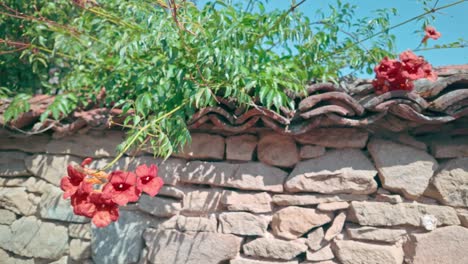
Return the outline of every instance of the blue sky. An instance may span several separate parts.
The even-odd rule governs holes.
[[[438,13],[436,19],[432,25],[436,27],[438,31],[442,33],[442,37],[438,41],[429,40],[429,47],[435,44],[442,44],[456,41],[460,38],[468,39],[468,0],[458,5],[443,10]],[[392,24],[396,24],[407,19],[411,18],[424,12],[422,4],[417,0],[396,0],[392,1],[364,0],[341,0],[345,3],[347,2],[357,5],[356,13],[356,17],[372,16],[372,11],[381,8],[397,8],[398,12],[398,16],[392,18]],[[418,52],[418,55],[422,55],[431,63],[435,66],[455,64],[464,64],[468,63],[468,48],[461,48],[459,49],[443,49]],[[392,31],[397,36],[396,45],[398,51],[403,51],[409,49],[413,49],[418,45],[422,35],[418,35],[413,32],[420,28],[422,23],[414,22],[405,25]],[[299,10],[308,16],[313,18],[317,9],[322,9],[336,2],[335,0],[309,0],[300,6]],[[285,10],[289,8],[291,1],[285,0],[270,0],[266,5],[267,9],[278,9]],[[440,0],[437,6],[443,6],[458,0]],[[200,6],[208,1],[201,0],[197,2]]]

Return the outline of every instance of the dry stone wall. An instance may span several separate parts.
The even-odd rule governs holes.
[[[356,128],[321,128],[303,135],[292,137],[267,132],[226,136],[211,134],[193,133],[193,144],[179,154],[167,160],[155,159],[148,153],[140,153],[136,158],[124,157],[113,168],[133,168],[139,164],[157,163],[165,185],[157,197],[143,196],[138,203],[122,208],[119,221],[103,229],[94,228],[86,218],[75,216],[67,200],[62,200],[58,182],[66,172],[66,165],[90,156],[96,160],[90,166],[99,167],[108,163],[115,154],[114,149],[123,135],[112,131],[97,131],[56,139],[43,135],[22,138],[3,132],[0,138],[0,263],[165,263],[201,263],[264,264],[275,263],[366,264],[437,263],[468,264],[468,137],[446,138],[432,135],[415,138],[402,133],[384,137]]]

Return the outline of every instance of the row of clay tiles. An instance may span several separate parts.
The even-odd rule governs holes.
[[[204,108],[195,113],[188,123],[190,129],[194,131],[201,130],[217,130],[232,133],[247,132],[252,129],[271,129],[283,134],[291,134],[296,135],[308,132],[313,128],[334,126],[349,127],[370,127],[375,126],[393,130],[391,126],[400,126],[405,123],[410,123],[403,130],[407,128],[434,126],[445,124],[468,116],[468,65],[450,66],[438,68],[439,79],[435,82],[421,80],[416,82],[414,92],[394,91],[379,95],[375,94],[369,80],[359,80],[344,82],[339,85],[328,83],[311,84],[307,88],[307,96],[303,98],[295,98],[298,107],[294,110],[283,109],[278,113],[260,106],[251,109],[239,108],[231,101],[221,99],[218,106]],[[53,101],[53,96],[40,95],[31,99],[31,110],[9,126],[18,129],[32,127],[33,132],[50,129],[60,133],[72,133],[87,126],[94,127],[101,126],[105,127],[109,116],[117,116],[122,112],[118,109],[95,108],[85,111],[75,111],[67,124],[52,122],[36,125],[39,117]],[[468,134],[468,129],[462,121],[460,127],[455,127],[455,132],[460,131],[464,134]],[[0,105],[0,114],[6,108],[7,102]],[[0,124],[5,123],[0,118]]]

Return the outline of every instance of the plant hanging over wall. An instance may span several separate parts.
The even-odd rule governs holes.
[[[61,182],[66,197],[71,197],[76,213],[91,217],[96,225],[105,225],[116,219],[118,206],[136,200],[142,191],[156,195],[158,186],[146,187],[140,171],[104,173],[124,154],[133,148],[150,145],[154,150],[155,155],[167,157],[191,139],[185,123],[197,109],[216,104],[221,98],[231,98],[238,106],[256,107],[260,105],[276,111],[282,108],[295,109],[295,102],[287,94],[304,94],[306,83],[310,81],[338,81],[344,71],[377,73],[373,83],[378,93],[402,89],[411,91],[414,80],[421,78],[435,79],[431,65],[410,51],[400,54],[400,60],[390,59],[396,57],[395,37],[390,30],[413,21],[420,21],[425,33],[420,45],[427,45],[429,39],[439,39],[440,33],[430,25],[438,11],[461,4],[467,0],[454,1],[443,5],[436,1],[421,1],[425,8],[424,12],[396,25],[390,25],[391,18],[397,14],[397,9],[382,9],[374,11],[374,17],[356,18],[354,5],[338,0],[326,10],[319,10],[314,18],[305,16],[300,9],[306,0],[292,1],[289,9],[267,11],[266,1],[212,1],[200,8],[190,1],[174,0],[116,0],[102,1],[86,0],[28,1],[6,0],[0,2],[0,97],[13,97],[4,115],[5,122],[13,121],[30,109],[28,101],[34,94],[55,94],[55,100],[40,117],[41,124],[63,120],[74,111],[100,107],[120,110],[123,122],[108,121],[127,129],[127,137],[119,147],[119,156],[99,171],[85,169],[86,162],[78,167],[69,167],[69,175]],[[112,196],[119,192],[122,177],[131,180],[125,195]],[[465,47],[465,40],[433,47],[450,48]],[[89,184],[98,184],[101,188],[82,194]],[[151,171],[151,179],[158,179],[153,167],[143,167]],[[107,208],[104,212],[99,211],[100,206]],[[113,194],[104,198],[104,192]]]

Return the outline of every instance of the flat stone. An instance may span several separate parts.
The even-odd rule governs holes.
[[[301,160],[316,158],[324,155],[326,151],[325,147],[321,146],[308,145],[304,145],[300,147],[300,151],[299,154]]]
[[[349,203],[347,202],[331,202],[329,203],[322,203],[317,206],[317,210],[318,209],[321,211],[325,211],[327,212],[341,210],[346,209],[349,207]]]
[[[50,141],[46,147],[46,153],[53,154],[72,154],[83,158],[92,157],[96,158],[103,157],[113,157],[117,155],[117,147],[124,139],[124,133],[117,131],[106,130],[102,131],[99,131],[99,135],[89,134],[75,134]]]
[[[267,217],[259,216],[244,212],[231,212],[227,213],[220,213],[219,218],[220,225],[219,230],[221,233],[234,234],[244,236],[262,236],[266,233],[269,222]]]
[[[56,186],[60,186],[60,182],[61,178],[67,175],[67,166],[70,164],[77,164],[81,163],[82,159],[72,156],[66,155],[62,156],[58,155],[52,155],[36,154],[38,155],[29,156],[25,161],[26,166],[30,172],[39,177]]]
[[[462,226],[463,226],[468,228],[468,210],[464,209],[458,209],[456,210]]]
[[[29,136],[19,135],[15,135],[6,131],[2,131],[0,134],[0,150],[17,150],[30,153],[36,153],[45,152],[46,146],[50,139],[48,135],[44,134]]]
[[[255,151],[257,144],[258,140],[256,136],[252,135],[244,134],[245,135],[233,136],[226,138],[226,160],[250,161],[253,159],[253,155]]]
[[[295,141],[292,137],[275,133],[269,133],[262,135],[259,141],[257,149],[257,155],[259,160],[264,163],[270,165],[279,167],[290,168],[294,166],[300,160],[298,148]]]
[[[431,140],[431,153],[437,158],[451,158],[464,157],[468,157],[468,137],[457,137],[438,140]]]
[[[342,194],[326,195],[328,194],[299,194],[293,195],[283,194],[273,195],[272,202],[279,206],[302,205],[312,205],[324,203],[340,202],[345,201],[364,201],[368,199],[368,196],[364,195]]]
[[[322,227],[318,227],[307,235],[306,245],[307,244],[309,248],[309,249],[313,251],[317,251],[318,250],[324,246],[324,231]]]
[[[185,194],[184,191],[176,187],[170,186],[162,186],[158,194],[158,196],[165,196],[174,198],[181,199],[183,198]]]
[[[0,206],[13,212],[17,214],[28,216],[34,214],[36,210],[35,204],[31,202],[25,188],[23,187],[16,188],[0,188]]]
[[[197,190],[188,192],[184,197],[183,202],[182,211],[184,214],[199,215],[208,213],[217,212],[221,210],[221,199],[224,194],[224,190],[212,189],[206,189],[204,190]]]
[[[336,262],[333,260],[324,260],[326,261],[321,261],[315,262],[317,261],[311,261],[301,262],[301,264],[341,264],[337,262]]]
[[[28,180],[24,178],[8,177],[6,178],[0,178],[0,187],[24,187],[25,183]]]
[[[85,241],[78,239],[72,239],[70,242],[70,257],[71,259],[76,261],[86,259],[91,257],[91,244],[89,241]]]
[[[229,187],[246,190],[254,190],[278,192],[283,192],[283,182],[287,175],[283,170],[260,163],[233,164],[222,162],[215,163],[209,162],[194,161],[188,163],[186,167],[181,174],[180,179],[182,182],[199,184],[207,184],[215,186]]]
[[[409,240],[404,245],[405,257],[409,263],[420,264],[453,263],[468,263],[468,256],[467,252],[468,244],[468,229],[460,226],[441,227],[429,233],[415,234],[411,234]]]
[[[370,160],[366,157],[362,151],[355,149],[344,149],[340,150],[334,150],[328,151],[325,155],[318,158],[300,162],[296,166],[289,176],[285,184],[286,190],[292,192],[299,192],[303,191],[324,193],[331,194],[341,193],[358,194],[369,194],[377,191],[377,184],[374,179],[377,172]]]
[[[191,133],[191,142],[185,146],[184,146],[182,150],[178,153],[173,154],[173,156],[182,158],[187,159],[215,160],[223,160],[225,151],[225,140],[222,136],[200,133]]]
[[[0,247],[21,256],[28,257],[50,259],[59,259],[64,253],[68,252],[68,231],[66,227],[61,226],[50,223],[45,223],[32,216],[23,217],[13,222],[10,228],[5,226],[0,226]]]
[[[442,168],[436,175],[433,179],[433,185],[438,194],[435,198],[439,198],[438,200],[442,203],[448,205],[458,207],[468,207],[468,157],[466,158],[460,158],[451,160],[444,164]]]
[[[310,144],[333,148],[365,148],[368,137],[368,132],[364,130],[355,128],[316,128],[306,133],[295,137],[299,143],[304,144]]]
[[[0,152],[0,176],[5,177],[10,177],[27,176],[32,174],[27,170],[24,161],[28,156],[26,153],[14,151],[8,152]]]
[[[271,226],[274,235],[282,238],[289,239],[295,239],[301,236],[306,233],[313,228],[320,226],[327,223],[331,221],[333,217],[332,213],[321,212],[315,209],[291,206],[280,210],[276,212],[273,216]]]
[[[430,155],[424,151],[415,148],[385,140],[377,139],[371,139],[368,145],[368,149],[378,170],[380,178],[384,188],[403,194],[407,198],[414,199],[422,195],[427,187],[431,178],[438,167],[437,161]]]
[[[206,217],[194,217],[179,215],[177,217],[176,225],[178,230],[185,232],[216,232],[217,228],[217,220],[215,215],[213,214],[210,215]]]
[[[68,222],[83,223],[89,222],[88,218],[81,216],[75,215],[69,199],[63,199],[63,191],[55,187],[49,189],[49,192],[42,194],[39,205],[39,210],[41,218],[46,219],[56,220]]]
[[[240,257],[236,257],[235,259],[231,259],[229,263],[232,264],[298,264],[300,263],[296,260],[289,261],[273,260],[261,260],[251,259]]]
[[[27,191],[33,193],[42,194],[48,192],[51,188],[55,188],[55,186],[47,182],[36,177],[29,177],[22,185],[22,187],[25,187]]]
[[[346,213],[342,212],[335,217],[331,225],[327,230],[325,234],[324,238],[326,241],[330,241],[342,232],[344,224],[346,220]]]
[[[330,260],[334,258],[334,255],[331,249],[330,244],[329,244],[324,247],[314,252],[308,250],[306,255],[306,259],[312,261],[321,261]]]
[[[137,205],[139,209],[143,211],[151,214],[158,217],[170,217],[178,213],[182,208],[181,202],[172,199],[162,198],[157,196],[153,197],[146,195],[142,195],[139,200]]]
[[[30,258],[18,258],[12,257],[5,251],[1,249],[0,250],[0,260],[1,260],[3,264],[34,264],[34,259]]]
[[[69,233],[68,233],[70,237],[75,238],[77,238],[89,240],[91,239],[91,224],[77,224],[71,223],[68,227]]]
[[[274,259],[291,260],[300,254],[305,252],[307,250],[307,246],[303,243],[298,241],[287,241],[271,238],[258,238],[243,245],[243,251],[245,255],[256,257],[270,258]]]
[[[231,191],[227,191],[222,198],[221,203],[230,211],[246,211],[256,213],[264,213],[272,211],[271,201],[272,201],[271,197],[268,193],[264,192],[258,193],[242,193]]]
[[[220,263],[235,258],[239,251],[240,245],[242,239],[233,235],[206,232],[194,233],[182,233],[177,231],[165,230],[147,229],[144,234],[144,239],[148,248],[147,258],[149,263],[156,264],[166,264],[166,263],[181,264]]]
[[[145,229],[150,226],[158,225],[158,220],[140,212],[136,211],[120,210],[119,220],[110,224],[110,225],[105,228],[98,228],[92,225],[92,241],[91,239],[92,257],[94,263],[106,264],[123,263],[137,263],[144,246],[142,236]]]
[[[374,226],[391,226],[408,225],[418,227],[422,227],[422,218],[426,215],[432,215],[438,220],[438,226],[449,225],[460,225],[455,209],[445,206],[419,204],[417,203],[405,203],[393,204],[377,202],[351,202],[351,205],[348,211],[348,219],[361,225]]]
[[[15,221],[16,220],[16,216],[12,211],[4,209],[0,209],[0,224],[5,225],[9,225]]]
[[[399,264],[403,263],[404,254],[402,249],[396,246],[378,245],[371,244],[353,241],[346,241],[342,240],[340,241],[335,241],[333,249],[335,255],[342,264],[354,264],[358,263],[373,264]]]
[[[386,202],[394,204],[401,203],[403,202],[403,198],[399,195],[383,194],[377,194],[375,198],[375,201],[382,202]]]
[[[377,242],[390,243],[394,243],[398,241],[403,239],[404,236],[406,236],[407,232],[405,229],[390,229],[371,227],[346,227],[346,231],[350,238],[357,240],[373,241]]]

